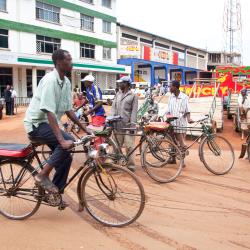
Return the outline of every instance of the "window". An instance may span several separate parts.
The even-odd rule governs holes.
[[[146,39],[142,38],[140,38],[140,40],[143,44],[144,43],[148,44],[153,45],[153,41],[151,40]]]
[[[111,60],[111,48],[109,48],[103,47],[103,59],[107,60]]]
[[[37,86],[38,86],[42,78],[45,76],[46,72],[45,70],[37,70]]]
[[[6,11],[6,0],[0,0],[0,11]]]
[[[2,29],[0,29],[0,48],[8,48],[8,30]]]
[[[81,28],[88,31],[94,31],[94,17],[89,16],[82,14],[81,15]]]
[[[37,42],[36,40],[37,53],[48,53],[52,54],[55,51],[59,49],[60,49],[61,44],[61,40],[56,38],[52,38],[38,35],[36,36]]]
[[[33,96],[32,85],[32,69],[26,69],[26,75],[27,91],[27,97],[31,97]]]
[[[50,22],[59,23],[60,21],[60,8],[57,7],[52,5],[47,4],[42,2],[36,1],[36,18],[42,20]]]
[[[122,32],[122,37],[125,38],[126,38],[137,41],[139,39],[137,37],[129,34],[123,33]]]
[[[91,4],[93,4],[93,0],[81,0],[81,1]]]
[[[103,19],[103,32],[106,33],[111,33],[111,22],[105,21]]]
[[[102,0],[102,6],[109,8],[111,8],[111,0]]]
[[[83,58],[89,58],[94,59],[95,57],[95,45],[88,44],[82,43],[80,43],[80,56]]]

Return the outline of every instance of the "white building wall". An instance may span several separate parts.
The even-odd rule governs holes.
[[[94,32],[85,31],[80,28],[80,13],[78,12],[62,8],[60,10],[60,24],[55,24],[39,20],[36,20],[36,0],[7,0],[7,12],[0,12],[0,19],[5,19],[9,21],[19,22],[27,24],[66,32],[90,37],[117,43],[116,27],[116,23],[111,22],[111,34],[103,33],[103,19],[94,17]],[[36,34],[14,31],[16,30],[9,30],[9,49],[3,52],[11,57],[15,54],[30,58],[43,59],[51,59],[51,54],[38,54],[36,50]],[[76,41],[61,39],[61,48],[67,50],[71,53],[74,62],[84,64],[93,64],[111,66],[115,66],[117,63],[117,48],[112,48],[112,56],[110,60],[103,60],[103,46],[95,45],[95,59],[86,59],[80,57],[80,42]],[[32,69],[32,82],[33,90],[36,89],[36,84],[37,70],[40,69],[47,71],[53,69],[45,65],[28,64],[26,65],[12,65],[8,61],[5,65],[2,61],[0,67],[12,67],[13,71],[13,84],[18,93],[19,96],[27,96],[26,71],[28,69]],[[80,85],[80,72],[93,73],[96,77],[99,83],[104,87],[114,86],[116,81],[117,73],[109,73],[104,70],[99,70],[105,72],[95,72],[95,70],[87,70],[83,69],[72,70],[72,83],[74,87],[76,84]],[[116,16],[116,0],[112,0],[112,8],[107,8],[102,6],[102,0],[94,0],[94,4],[89,4],[79,0],[65,0],[67,1],[110,16]],[[126,72],[130,72],[130,69],[126,67]]]
[[[103,33],[103,20],[95,17],[94,20],[94,32],[91,32],[80,29],[80,14],[81,13],[62,8],[60,9],[61,19],[61,24],[54,24],[36,19],[36,0],[7,0],[7,13],[1,12],[1,18],[11,21],[20,22],[32,25],[39,26],[46,28],[58,30],[75,34],[87,36],[113,42],[116,42],[116,23],[111,23],[111,34]],[[36,35],[34,34],[14,31],[10,30],[9,37],[9,45],[11,52],[30,54],[36,54]],[[103,0],[95,0],[93,5],[85,3],[79,0],[68,0],[68,2],[74,3],[105,14],[113,16],[116,16],[116,1],[112,0],[112,9],[101,6]],[[79,42],[75,42],[61,39],[62,48],[70,51],[74,59],[80,59],[80,47]],[[102,59],[102,46],[96,46],[96,61],[105,63],[116,64],[117,57],[117,53],[116,49],[112,49],[112,59],[108,61]]]

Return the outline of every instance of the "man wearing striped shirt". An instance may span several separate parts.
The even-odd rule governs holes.
[[[187,120],[189,124],[190,123],[194,123],[190,117],[190,113],[188,96],[179,90],[181,84],[177,81],[173,81],[171,84],[170,88],[171,96],[169,101],[168,108],[166,114],[175,117],[179,118],[171,123],[175,128],[174,133],[175,131],[175,136],[179,143],[180,147],[184,149],[186,148],[185,141],[185,137],[186,131],[185,127],[187,127]]]

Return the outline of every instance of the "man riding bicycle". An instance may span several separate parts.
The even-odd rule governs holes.
[[[84,131],[88,133],[91,133],[84,125],[79,122],[72,107],[71,83],[65,74],[72,72],[72,58],[68,51],[60,49],[53,53],[52,57],[55,67],[53,71],[45,75],[41,80],[26,112],[24,123],[26,131],[31,141],[43,144],[47,144],[53,152],[51,156],[41,171],[35,176],[36,184],[49,192],[56,193],[63,188],[66,182],[72,161],[70,150],[74,145],[74,138],[60,129],[59,125],[61,117],[65,114]],[[55,174],[51,183],[49,176],[53,168],[55,169]]]

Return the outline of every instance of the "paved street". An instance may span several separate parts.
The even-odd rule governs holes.
[[[1,230],[0,243],[0,249],[51,249],[111,249],[164,249],[250,249],[250,191],[249,184],[250,166],[246,160],[237,160],[232,172],[225,176],[220,177],[211,175],[203,166],[199,160],[197,151],[192,149],[187,161],[187,167],[175,183],[160,185],[152,181],[142,170],[138,165],[137,173],[144,186],[147,197],[147,202],[144,212],[137,222],[126,228],[117,229],[103,227],[92,220],[86,212],[77,213],[77,198],[73,190],[77,183],[73,183],[67,193],[67,199],[71,204],[70,208],[62,212],[53,208],[43,207],[31,218],[25,221],[16,222],[0,217]],[[22,124],[23,110],[19,110],[17,117],[6,118],[0,121],[0,129],[1,133],[0,142],[28,143]],[[228,138],[235,148],[236,158],[238,158],[241,140],[239,135],[232,132],[232,123],[227,121],[223,135]],[[72,173],[81,161],[79,155],[74,161]]]

